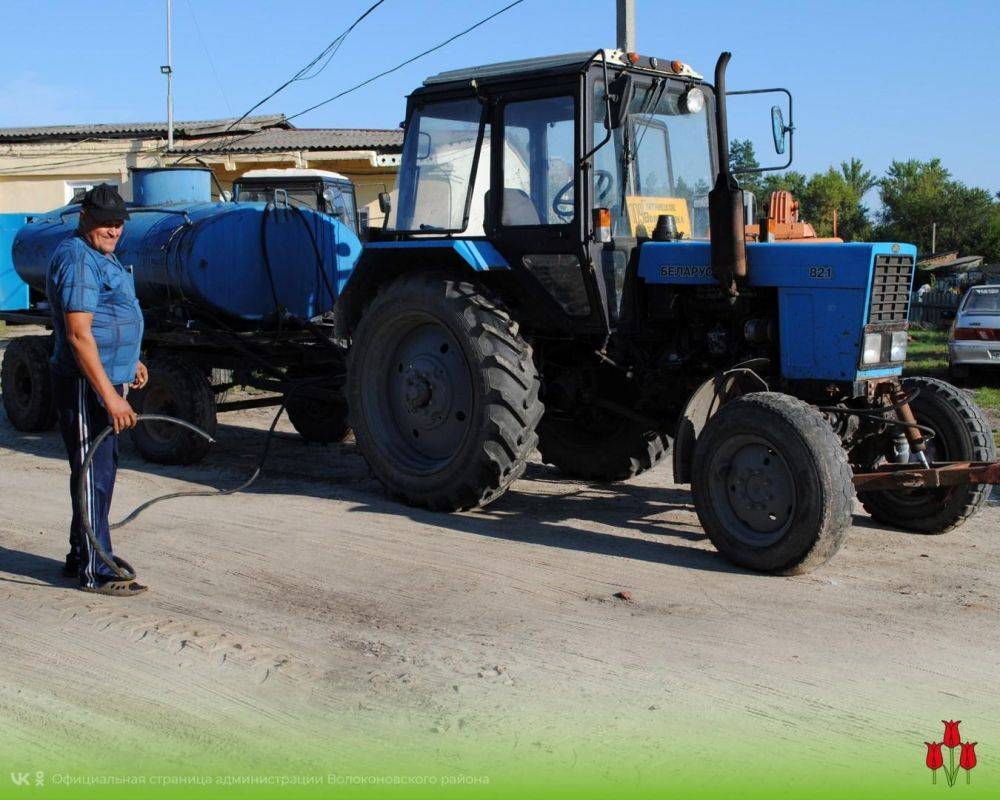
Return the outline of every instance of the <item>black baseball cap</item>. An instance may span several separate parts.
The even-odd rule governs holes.
[[[82,198],[81,206],[90,219],[103,222],[114,221],[123,221],[131,217],[126,208],[124,201],[114,186],[105,183],[101,183],[87,191]]]

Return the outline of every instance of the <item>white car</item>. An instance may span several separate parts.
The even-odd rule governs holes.
[[[971,367],[992,366],[1000,368],[1000,285],[982,285],[971,287],[960,303],[949,337],[949,370],[952,376],[958,378],[967,376]]]

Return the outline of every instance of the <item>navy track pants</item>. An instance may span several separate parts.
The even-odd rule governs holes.
[[[72,378],[53,374],[53,386],[61,433],[67,450],[71,471],[71,497],[73,512],[70,530],[70,552],[67,558],[78,562],[81,585],[95,588],[106,581],[118,578],[99,556],[87,537],[78,511],[77,496],[80,473],[84,459],[94,440],[111,422],[102,402],[85,378]],[[118,465],[118,436],[112,432],[101,444],[91,463],[84,486],[85,506],[90,524],[102,546],[109,556],[113,555],[110,535],[109,514]],[[117,387],[119,395],[124,395],[124,387]]]

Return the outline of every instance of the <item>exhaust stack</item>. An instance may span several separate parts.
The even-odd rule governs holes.
[[[711,263],[714,277],[732,299],[738,296],[736,279],[745,277],[747,273],[743,193],[730,171],[725,81],[726,68],[732,54],[724,51],[719,57],[715,70],[716,118],[719,173],[714,187],[709,194],[709,213],[711,244]]]

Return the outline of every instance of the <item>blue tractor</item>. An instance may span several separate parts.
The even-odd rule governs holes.
[[[534,449],[567,476],[590,481],[621,481],[652,468],[673,448],[674,481],[691,484],[698,518],[717,549],[739,566],[786,575],[815,568],[835,554],[849,528],[855,495],[876,521],[925,534],[949,531],[982,507],[1000,472],[989,424],[966,394],[937,379],[902,378],[915,247],[901,243],[745,243],[744,196],[728,167],[725,76],[729,53],[719,58],[714,87],[682,62],[603,50],[442,73],[425,81],[408,99],[398,197],[381,197],[387,224],[371,236],[334,312],[338,336],[350,340],[347,391],[351,427],[370,468],[393,496],[440,511],[477,508],[497,499],[521,473]],[[791,127],[778,106],[771,109],[775,147],[784,153]]]

